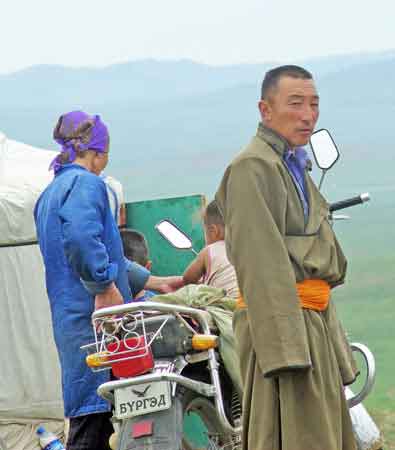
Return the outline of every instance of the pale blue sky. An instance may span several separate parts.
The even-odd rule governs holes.
[[[391,0],[325,0],[117,0],[0,0],[0,73],[9,72],[35,64],[92,65],[102,65],[144,58],[169,59],[187,58],[214,65],[248,62],[283,61],[323,55],[395,49],[395,2]]]

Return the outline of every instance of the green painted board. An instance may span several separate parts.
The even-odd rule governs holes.
[[[181,275],[187,266],[194,258],[194,254],[189,250],[179,250],[172,247],[155,229],[155,225],[163,219],[169,219],[174,223],[192,239],[193,247],[196,251],[200,251],[205,244],[202,217],[202,211],[205,206],[206,202],[204,195],[192,195],[180,197],[134,202],[126,204],[126,219],[127,227],[135,229],[143,233],[148,241],[153,274],[162,276],[171,275]]]
[[[163,219],[169,219],[174,223],[192,239],[194,249],[199,252],[205,244],[202,217],[202,211],[206,204],[206,198],[202,195],[190,195],[190,196],[126,203],[126,223],[128,228],[136,229],[144,234],[148,242],[153,274],[162,276],[171,275],[180,275],[195,256],[191,251],[174,249],[156,230],[155,225]],[[198,416],[191,415],[185,418],[184,430],[196,447],[207,448],[207,431]]]

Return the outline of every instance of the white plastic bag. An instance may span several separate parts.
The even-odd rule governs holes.
[[[378,450],[382,448],[382,441],[380,431],[365,408],[362,403],[361,403],[350,409],[350,414],[353,426],[353,430],[357,443],[358,450]],[[354,395],[350,388],[346,387],[345,392],[347,399]]]

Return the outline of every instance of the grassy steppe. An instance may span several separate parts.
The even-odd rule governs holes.
[[[364,403],[376,420],[384,434],[387,449],[395,449],[395,287],[395,228],[393,224],[395,216],[394,192],[385,192],[377,190],[372,192],[372,203],[349,211],[352,216],[351,222],[340,222],[335,225],[337,234],[349,261],[347,283],[334,291],[334,297],[340,317],[351,341],[365,343],[375,355],[377,370],[376,384],[373,391]]]

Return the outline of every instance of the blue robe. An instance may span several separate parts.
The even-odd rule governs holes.
[[[46,270],[46,284],[51,308],[53,329],[61,366],[65,417],[74,417],[99,412],[109,411],[110,405],[96,394],[97,386],[109,380],[110,371],[94,372],[85,364],[85,354],[80,349],[81,345],[94,342],[94,337],[91,321],[91,315],[94,310],[94,299],[96,294],[103,291],[114,281],[125,301],[131,297],[121,239],[118,229],[110,209],[106,186],[102,179],[77,164],[68,164],[61,169],[37,201],[34,213],[38,239]]]

